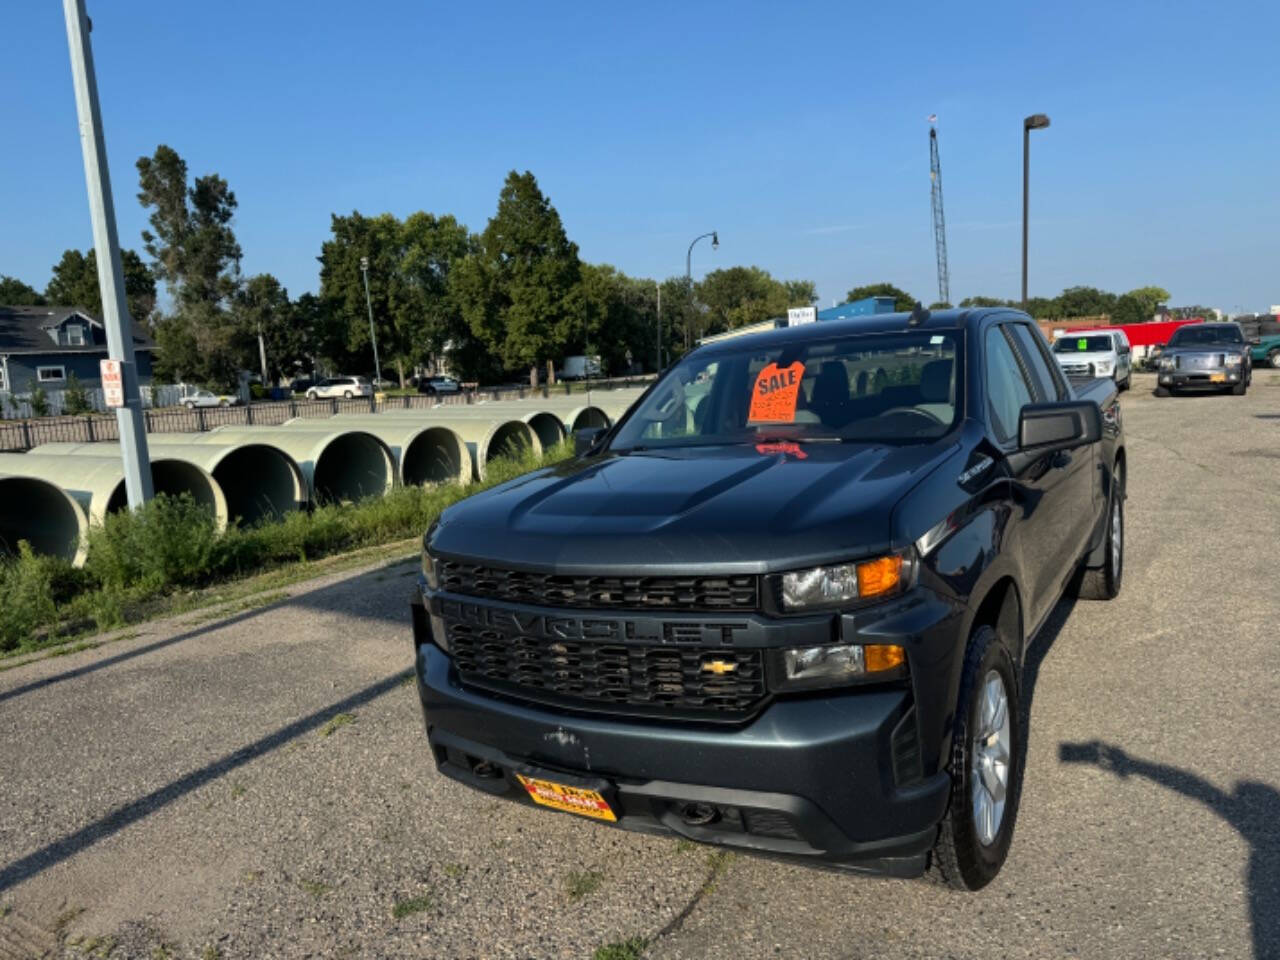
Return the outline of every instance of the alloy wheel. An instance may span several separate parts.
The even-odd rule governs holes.
[[[971,799],[974,828],[977,838],[984,847],[995,843],[1003,821],[1008,795],[1011,762],[1011,739],[1008,695],[1001,674],[994,669],[988,672],[983,682],[975,733],[972,743]]]

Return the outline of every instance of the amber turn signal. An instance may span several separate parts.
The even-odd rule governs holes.
[[[888,644],[872,644],[864,646],[864,666],[867,673],[871,673],[892,670],[901,666],[905,660],[904,650],[901,646]]]
[[[901,555],[890,555],[857,564],[856,571],[858,586],[858,597],[869,598],[889,593],[897,587],[902,575],[903,559]]]

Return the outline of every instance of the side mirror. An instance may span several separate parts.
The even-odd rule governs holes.
[[[580,457],[586,454],[599,440],[607,432],[607,428],[599,427],[592,427],[573,431],[574,455]]]
[[[1019,421],[1019,449],[1036,454],[1070,449],[1096,442],[1102,437],[1102,418],[1098,403],[1091,401],[1068,401],[1051,403],[1025,405],[1021,411]]]

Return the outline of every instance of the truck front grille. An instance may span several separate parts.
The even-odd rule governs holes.
[[[1070,378],[1093,378],[1095,371],[1094,363],[1085,362],[1064,362],[1060,364],[1066,376]]]
[[[526,572],[443,560],[440,564],[441,589],[449,592],[541,606],[604,609],[655,609],[697,611],[755,611],[758,604],[757,578],[753,575],[719,577],[715,576],[676,577],[672,576],[634,577],[578,576]]]
[[[619,708],[667,716],[700,715],[722,719],[748,714],[766,696],[762,655],[759,649],[682,649],[514,635],[482,626],[446,620],[449,650],[463,683],[529,699],[544,700],[592,709],[615,710]]]

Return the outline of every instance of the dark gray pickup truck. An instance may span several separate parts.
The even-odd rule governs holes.
[[[422,574],[413,602],[418,687],[431,751],[440,773],[488,794],[650,833],[663,833],[832,867],[913,877],[933,864],[952,885],[973,890],[992,880],[1006,858],[1016,819],[1023,767],[1022,664],[1031,640],[1065,589],[1104,600],[1119,593],[1123,571],[1125,451],[1114,382],[1067,383],[1032,320],[1009,310],[919,311],[809,325],[710,343],[676,362],[612,429],[580,433],[580,456],[489,490],[448,508],[425,536]]]

